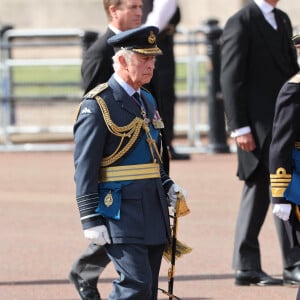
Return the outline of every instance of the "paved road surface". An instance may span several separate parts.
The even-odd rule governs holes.
[[[0,253],[0,300],[74,300],[78,298],[73,286],[67,281],[67,275],[72,262],[87,245],[82,233],[74,197],[72,152],[51,153],[36,152],[34,153],[0,153],[0,218],[1,230]],[[282,300],[295,299],[297,288],[285,287],[236,287],[233,283],[234,279],[231,264],[233,241],[233,235],[241,188],[241,184],[235,176],[236,164],[235,154],[193,154],[192,161],[172,161],[171,175],[177,182],[188,190],[188,200],[191,214],[179,220],[179,238],[193,248],[192,253],[181,258],[176,262],[175,294],[186,300],[210,300],[217,299],[228,300],[243,299]],[[277,239],[271,214],[270,213],[261,233],[262,262],[264,270],[274,276],[281,276],[282,268]],[[99,285],[103,298],[107,299],[115,273],[111,264],[104,273]],[[168,264],[164,260],[161,272],[160,287],[166,289]],[[158,299],[168,299],[161,292]]]

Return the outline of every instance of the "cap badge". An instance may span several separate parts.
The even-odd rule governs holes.
[[[152,32],[154,31],[150,31],[150,33],[148,37],[148,43],[150,44],[154,44],[156,41],[156,37],[154,33]]]

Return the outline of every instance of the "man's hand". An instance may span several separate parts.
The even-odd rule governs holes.
[[[170,188],[167,194],[170,202],[170,206],[172,206],[174,211],[176,211],[176,208],[177,196],[180,191],[184,196],[186,199],[187,193],[184,189],[180,187],[176,184],[174,183]]]
[[[246,133],[248,134],[241,135],[236,137],[235,139],[237,146],[241,148],[243,150],[247,152],[249,152],[253,151],[256,147],[256,146],[252,133]]]
[[[110,244],[111,242],[107,229],[105,225],[99,225],[101,226],[97,226],[89,228],[84,230],[84,236],[92,242],[99,245],[105,245],[106,243]]]
[[[274,204],[273,210],[273,214],[275,215],[284,221],[287,221],[289,218],[292,207],[292,205],[290,204]]]

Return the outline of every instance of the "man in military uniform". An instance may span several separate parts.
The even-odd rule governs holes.
[[[278,96],[275,109],[275,114],[272,133],[272,141],[270,147],[270,177],[272,194],[273,212],[276,216],[283,220],[288,234],[290,244],[292,248],[300,246],[300,213],[299,209],[300,201],[300,113],[300,73],[297,73],[283,85]],[[298,35],[293,38],[296,48],[300,49],[300,35]],[[300,291],[298,296],[300,300]]]
[[[112,59],[114,52],[113,47],[107,43],[107,39],[120,32],[141,26],[142,9],[143,5],[142,0],[103,0],[103,4],[109,24],[107,29],[87,50],[84,55],[81,68],[82,78],[82,88],[86,93],[99,84],[108,81],[113,72]],[[82,300],[98,300],[101,298],[97,287],[98,280],[100,275],[110,261],[102,246],[96,244],[90,243],[86,250],[75,260],[70,271],[69,278],[74,285]],[[165,134],[162,132],[163,147],[166,149],[163,152],[163,162],[165,171],[169,173],[169,155],[167,150],[167,146],[165,142]],[[146,86],[159,102],[158,96],[157,85],[153,83],[157,81],[157,76],[153,76],[151,82]],[[161,108],[161,102],[157,105]]]
[[[120,32],[134,28],[136,28],[141,25],[143,0],[103,0],[103,5],[108,21],[108,25],[107,29],[87,50],[84,55],[81,68],[82,78],[82,87],[85,93],[89,91],[100,83],[107,82],[114,71],[113,68],[112,56],[114,55],[114,51],[113,47],[107,44],[107,39]],[[74,261],[69,276],[70,280],[75,286],[82,300],[100,300],[100,295],[97,288],[97,284],[99,276],[110,261],[102,246],[96,244],[90,243],[86,250]]]
[[[168,211],[168,203],[175,208],[178,191],[185,192],[172,181],[163,168],[160,156],[160,130],[164,126],[157,110],[156,101],[149,92],[141,87],[150,81],[154,71],[155,56],[161,54],[161,50],[157,47],[156,40],[158,29],[152,25],[119,33],[109,39],[108,43],[118,50],[113,58],[115,72],[107,83],[101,84],[89,92],[84,98],[79,110],[74,130],[75,151],[74,149],[76,197],[85,238],[96,244],[105,245],[105,250],[120,276],[118,280],[114,280],[112,291],[108,299],[157,299],[158,277],[164,247],[170,238],[170,229]]]

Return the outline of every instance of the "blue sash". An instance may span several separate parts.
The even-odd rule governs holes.
[[[123,165],[138,164],[148,163],[152,161],[153,160],[149,147],[146,134],[143,132],[141,139],[137,141],[130,153],[130,155],[128,155],[123,159],[121,164]],[[154,128],[152,122],[148,123],[150,130],[150,134],[153,139],[153,140],[157,141],[160,131]],[[145,99],[154,107],[156,106],[155,101],[151,95],[143,90],[142,89],[142,94]]]
[[[105,217],[114,219],[119,220],[121,216],[120,217],[121,201],[122,191],[122,187],[131,183],[133,180],[125,180],[127,181],[103,182],[98,184],[99,202],[96,212]],[[131,151],[129,155],[125,156],[120,165],[131,165],[148,163],[152,161],[153,159],[150,151],[145,132],[142,132],[140,140],[138,140]],[[154,128],[151,122],[147,125],[149,125],[151,137],[156,141],[157,141],[159,134],[159,130]],[[155,106],[154,100],[150,94],[144,93],[143,94],[152,105]]]
[[[289,201],[298,205],[300,205],[300,151],[296,149],[294,149],[292,155],[293,162],[294,164],[294,168],[291,181],[288,186],[284,193],[284,197]]]

